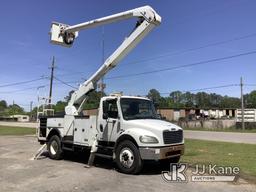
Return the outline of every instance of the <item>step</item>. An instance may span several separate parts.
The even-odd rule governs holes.
[[[67,147],[63,146],[62,149],[68,151],[74,151],[73,147],[69,148],[71,147]]]
[[[65,144],[72,144],[73,146],[73,141],[71,140],[62,140],[62,143]]]
[[[113,159],[112,155],[108,155],[99,153],[95,153],[95,157],[96,156],[108,159]]]
[[[98,148],[107,149],[109,149],[113,150],[115,148],[113,147],[100,145],[97,145]]]

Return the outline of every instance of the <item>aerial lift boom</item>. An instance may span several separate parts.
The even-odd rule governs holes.
[[[83,104],[86,100],[88,93],[96,89],[96,85],[99,80],[109,71],[113,68],[150,32],[153,28],[161,23],[161,17],[149,6],[142,7],[123,12],[109,16],[93,20],[83,23],[71,26],[55,22],[52,23],[51,34],[51,41],[52,43],[68,47],[72,46],[74,39],[78,37],[78,33],[80,30],[87,29],[119,21],[136,17],[138,20],[135,28],[130,34],[114,52],[113,54],[108,57],[104,63],[90,78],[80,85],[79,89],[73,93],[69,102],[65,109],[66,115],[77,115],[81,112]]]
[[[100,68],[73,93],[69,102],[66,108],[64,117],[54,116],[44,117],[40,118],[40,123],[38,131],[38,141],[43,144],[47,145],[49,157],[53,159],[61,159],[65,151],[74,151],[88,149],[90,150],[90,156],[88,162],[88,167],[93,164],[94,156],[113,159],[115,162],[119,171],[129,174],[135,174],[139,173],[145,160],[152,160],[168,162],[178,162],[180,158],[184,153],[184,140],[182,128],[158,118],[152,101],[147,98],[130,96],[117,95],[113,95],[102,97],[100,101],[97,115],[80,116],[79,113],[90,92],[96,89],[97,82],[112,69],[155,27],[161,23],[161,18],[150,6],[145,6],[139,8],[105,17],[87,22],[72,26],[58,23],[52,23],[51,36],[51,42],[68,47],[71,47],[80,30],[86,29],[119,21],[131,18],[138,18],[137,23],[135,28],[114,52],[106,60]],[[35,157],[40,156],[42,148]]]

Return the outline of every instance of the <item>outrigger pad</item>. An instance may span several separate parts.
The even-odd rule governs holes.
[[[44,145],[40,147],[36,154],[35,154],[31,160],[37,160],[41,155],[44,151],[44,149],[45,149],[47,145],[45,143]]]

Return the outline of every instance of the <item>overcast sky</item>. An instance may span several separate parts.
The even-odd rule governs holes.
[[[162,17],[162,24],[147,36],[114,70],[109,73],[107,77],[132,74],[196,63],[256,51],[256,27],[255,23],[256,13],[256,0],[193,0],[189,1],[179,0],[136,1],[84,0],[69,1],[65,0],[57,1],[49,0],[39,1],[25,0],[21,1],[3,0],[0,6],[0,20],[1,28],[0,61],[1,65],[0,76],[0,99],[4,99],[10,104],[14,101],[26,109],[32,100],[36,105],[38,86],[49,84],[49,80],[45,79],[25,84],[9,86],[1,86],[6,84],[27,81],[37,79],[43,76],[49,76],[50,72],[49,67],[51,63],[52,56],[56,56],[56,65],[55,76],[65,82],[82,82],[98,69],[102,63],[102,27],[92,29],[80,32],[79,37],[71,49],[49,44],[49,33],[52,20],[72,25],[145,5],[151,5]],[[256,53],[218,61],[206,63],[189,67],[149,74],[117,79],[106,79],[107,86],[106,93],[121,91],[129,95],[145,95],[152,87],[163,93],[179,90],[183,91],[239,83],[240,76],[243,76],[245,83],[255,84],[256,60]],[[136,21],[132,19],[104,26],[105,57],[109,56],[134,27]],[[62,100],[72,88],[60,83],[55,80],[53,90],[53,101]],[[215,92],[220,94],[239,97],[240,91],[238,86],[207,90],[205,92]],[[40,96],[48,95],[49,87],[40,89]],[[245,87],[246,94],[256,87]],[[69,83],[73,86],[77,87],[77,83]]]

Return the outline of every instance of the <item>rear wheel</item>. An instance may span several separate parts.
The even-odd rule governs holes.
[[[50,158],[53,159],[57,160],[62,159],[63,155],[63,151],[61,147],[61,143],[60,139],[57,135],[53,135],[50,139],[47,144],[47,148],[49,153]]]
[[[128,174],[138,174],[141,170],[143,165],[138,148],[136,146],[134,143],[128,140],[125,140],[118,145],[116,149],[116,163],[120,172],[122,172]]]

